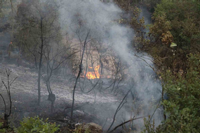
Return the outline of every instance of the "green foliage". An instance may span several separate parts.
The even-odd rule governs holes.
[[[199,127],[200,119],[200,98],[199,100],[200,94],[200,58],[199,54],[190,54],[188,58],[188,68],[187,73],[185,77],[180,77],[182,76],[176,77],[172,76],[170,71],[168,71],[166,78],[166,84],[164,87],[170,98],[170,100],[166,101],[167,100],[163,101],[163,105],[165,106],[166,112],[168,115],[168,119],[166,120],[164,125],[167,132],[175,132],[186,133],[184,132],[191,133],[198,133],[200,130],[200,125]]]
[[[4,128],[3,123],[4,122],[0,122],[0,133],[13,133],[13,130],[10,128]],[[1,121],[1,117],[0,119]]]
[[[0,133],[5,133],[6,131],[6,129],[0,129],[0,130]],[[0,128],[2,127],[3,126],[3,122],[0,122]]]
[[[200,37],[199,34],[200,29],[199,26],[199,20],[200,22],[199,15],[199,6],[200,2],[199,1],[195,1],[183,0],[182,1],[162,0],[160,4],[158,4],[155,10],[154,14],[154,18],[157,18],[161,16],[165,16],[166,20],[166,21],[170,21],[171,30],[170,31],[172,34],[174,38],[174,41],[178,44],[179,48],[186,50],[189,50],[192,45],[193,48],[193,45],[199,45],[199,40],[193,38],[197,38],[194,36],[196,36]]]
[[[145,126],[144,124],[145,127],[144,131],[141,133],[146,133],[146,132],[150,133],[154,133],[155,131],[154,132],[155,127],[154,120],[152,125],[149,120],[145,118],[144,117],[144,122]],[[150,115],[149,118],[150,120]]]
[[[3,122],[0,122],[0,127],[4,126],[3,125]]]
[[[186,71],[187,67],[187,55],[190,53],[198,53],[200,50],[200,11],[200,1],[182,0],[181,1],[177,0],[162,0],[156,7],[152,17],[154,21],[153,25],[150,28],[150,34],[152,41],[152,45],[146,45],[148,53],[150,53],[155,59],[156,64],[160,67],[165,67],[170,69],[174,73],[172,74],[177,74],[181,70]],[[176,44],[176,47],[171,47],[170,48],[171,44]]]
[[[149,116],[148,119],[144,118],[144,127],[145,127],[143,131],[141,132],[144,133],[160,133],[161,131],[161,126],[159,126],[156,128],[154,119],[152,124],[150,121],[151,117],[152,116]]]
[[[18,128],[16,130],[17,133],[54,133],[60,129],[58,128],[60,127],[56,126],[55,122],[54,124],[46,122],[48,121],[48,119],[44,120],[39,118],[40,117],[31,117],[29,118],[24,118],[24,120],[19,124],[22,125]]]
[[[161,103],[165,108],[165,114],[167,115],[167,119],[162,122],[164,123],[155,129],[154,124],[149,123],[149,121],[145,120],[145,132],[152,133],[199,133],[200,129],[199,122],[200,124],[200,98],[199,100],[200,94],[200,54],[189,54],[187,63],[188,67],[186,75],[184,77],[180,75],[176,76],[175,77],[169,69],[162,77],[165,82],[164,87],[164,91],[168,94],[169,98],[169,100],[165,100]]]

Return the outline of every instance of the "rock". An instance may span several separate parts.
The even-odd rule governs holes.
[[[77,123],[74,125],[75,124],[69,125],[71,124],[66,125],[61,128],[61,133],[66,133],[70,132],[79,133],[102,133],[103,131],[101,126],[97,124],[93,123],[81,124],[83,123]]]
[[[74,113],[75,116],[84,116],[85,114],[83,111],[79,110],[75,110]]]
[[[83,133],[86,131],[89,131],[89,133],[102,133],[103,131],[102,132],[102,127],[100,125],[93,123],[88,123],[84,125],[83,126]]]

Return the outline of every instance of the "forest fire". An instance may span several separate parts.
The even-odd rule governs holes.
[[[93,69],[94,68],[90,67],[89,68],[94,70],[94,72],[90,72],[90,71],[85,74],[88,79],[99,79],[100,77],[99,71],[100,65],[97,66]]]

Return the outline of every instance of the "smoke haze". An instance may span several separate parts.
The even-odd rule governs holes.
[[[153,59],[148,55],[144,53],[135,53],[134,49],[130,49],[131,42],[134,37],[134,31],[127,26],[123,26],[115,21],[120,19],[120,16],[123,12],[117,5],[112,2],[104,3],[99,0],[66,0],[62,2],[62,6],[60,9],[60,22],[62,26],[63,31],[66,31],[70,34],[76,36],[75,31],[80,31],[82,39],[86,36],[87,32],[90,31],[90,37],[95,39],[100,40],[104,43],[112,47],[113,49],[126,65],[127,63],[129,67],[128,71],[129,77],[129,81],[125,83],[130,86],[122,89],[126,92],[130,88],[135,91],[137,95],[144,105],[143,112],[134,115],[138,116],[143,115],[152,115],[156,105],[152,106],[152,102],[158,101],[161,96],[161,86],[160,82],[155,79],[155,74],[153,70],[150,66],[154,67],[153,62],[152,64]],[[121,112],[126,115],[125,118],[126,120],[130,119],[131,110],[122,109]],[[83,22],[81,28],[79,24],[81,20]],[[160,117],[156,124],[159,124],[161,117]],[[117,109],[116,105],[113,105],[113,108]],[[139,105],[135,107],[139,108]]]

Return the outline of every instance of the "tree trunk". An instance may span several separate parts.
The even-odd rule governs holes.
[[[42,23],[43,19],[41,17],[41,28],[40,26],[41,30],[41,40],[40,55],[39,65],[38,78],[38,105],[40,105],[40,99],[41,101],[40,97],[41,99],[41,93],[40,95],[41,89],[40,83],[41,81],[41,71],[42,65],[43,51],[44,44],[43,41],[43,24]]]
[[[164,100],[164,86],[162,84],[162,103]],[[164,122],[166,119],[165,108],[163,104],[163,112]]]
[[[73,91],[72,100],[71,116],[70,120],[72,123],[73,119],[73,113],[75,100],[75,96],[76,86],[79,78],[82,71],[82,64],[84,55],[85,49],[87,42],[88,37],[90,32],[88,32],[84,42],[83,50],[81,58],[81,62],[80,62],[78,75],[77,75],[74,87]]]
[[[38,65],[37,64],[37,59],[35,55],[34,59],[35,63],[35,66],[36,70]]]
[[[51,101],[51,113],[53,113],[54,109],[54,101]]]

